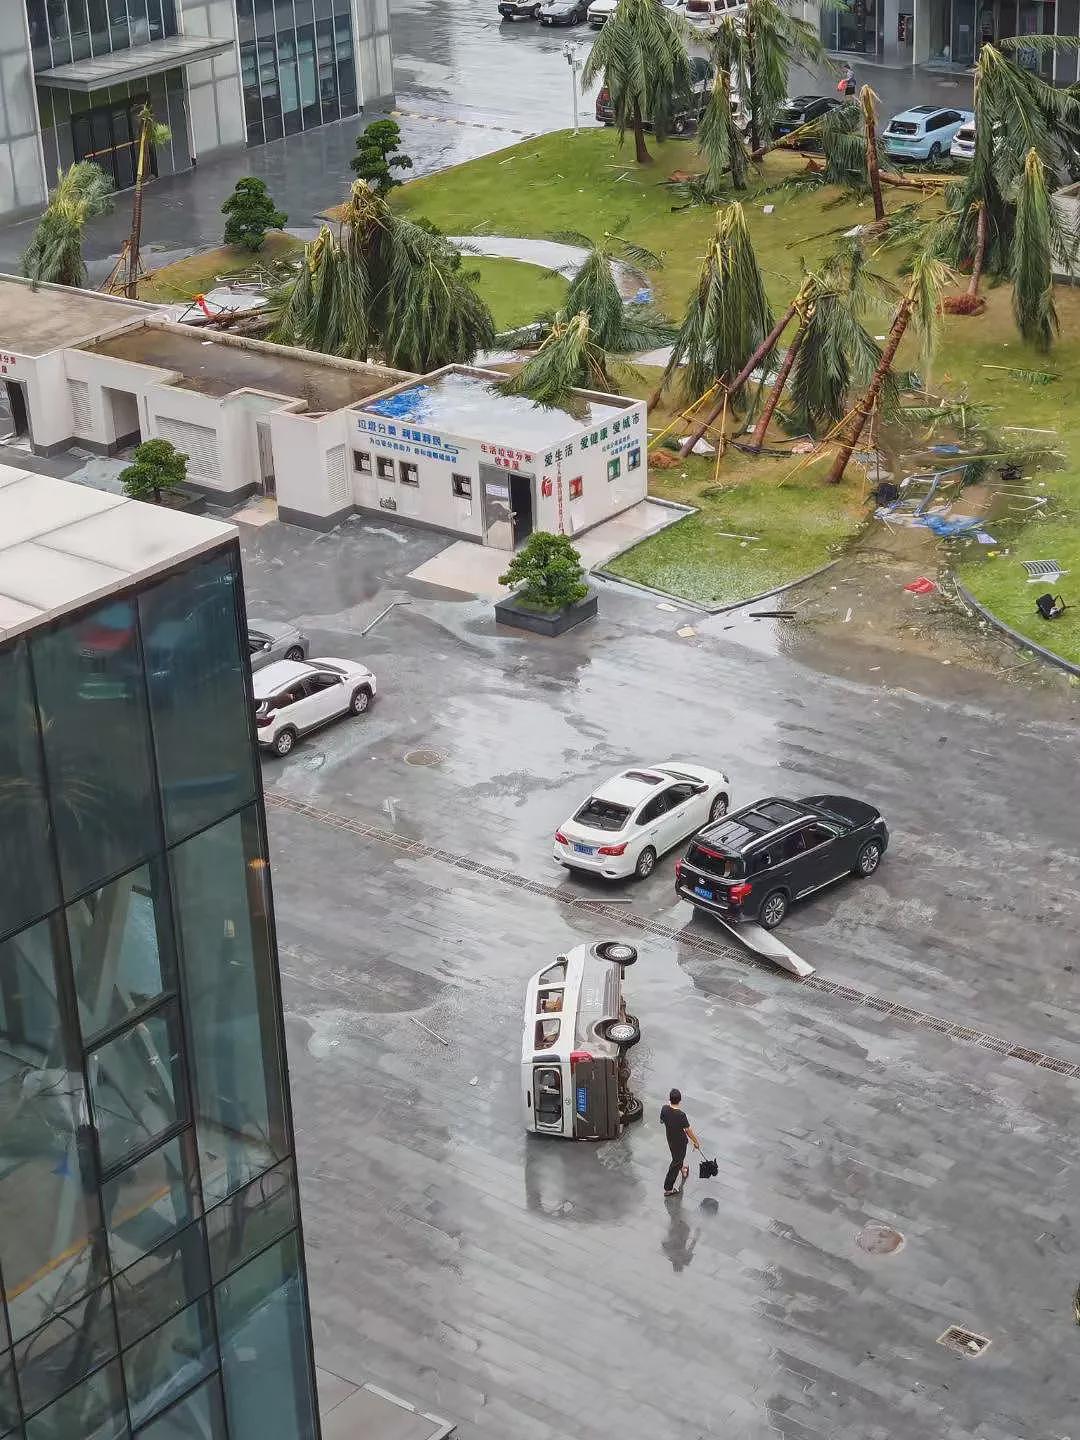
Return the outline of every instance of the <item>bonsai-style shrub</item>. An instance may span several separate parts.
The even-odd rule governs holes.
[[[547,610],[563,610],[583,599],[589,594],[587,585],[583,582],[580,556],[567,536],[538,531],[532,534],[522,549],[515,554],[505,573],[499,576],[499,584],[518,587],[517,597],[528,605]]]
[[[392,172],[393,168],[408,169],[414,167],[411,157],[398,152],[401,139],[399,126],[392,119],[382,119],[369,124],[356,140],[356,153],[350,162],[351,167],[360,179],[367,181],[379,196],[384,196],[402,183]]]
[[[258,252],[264,244],[267,230],[283,228],[287,222],[287,215],[277,210],[264,181],[256,177],[248,176],[238,180],[233,193],[226,199],[221,208],[227,219],[224,232],[224,240],[227,245]]]
[[[118,476],[125,493],[130,498],[160,503],[162,492],[176,491],[186,481],[188,455],[179,451],[170,441],[156,438],[141,442],[135,449],[132,462]]]

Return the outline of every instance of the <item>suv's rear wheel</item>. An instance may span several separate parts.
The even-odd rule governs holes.
[[[941,159],[942,151],[941,143],[934,141],[931,146],[928,155],[928,161],[933,164]]]
[[[860,851],[852,873],[858,877],[864,878],[870,876],[877,869],[880,862],[882,851],[880,843],[876,840],[867,842]]]
[[[762,927],[770,931],[776,928],[785,917],[788,907],[788,901],[784,892],[778,890],[773,892],[764,899],[759,911],[758,920]]]
[[[283,757],[290,753],[295,743],[296,735],[292,729],[286,728],[279,732],[274,741],[272,747],[276,755]]]

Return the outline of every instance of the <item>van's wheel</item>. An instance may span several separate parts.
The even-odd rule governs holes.
[[[641,1038],[640,1027],[635,1017],[629,1016],[624,1019],[602,1022],[597,1028],[599,1034],[605,1039],[615,1044],[622,1050],[627,1050],[637,1044]]]
[[[710,808],[709,815],[709,819],[710,823],[715,822],[722,818],[727,812],[729,804],[729,797],[725,794],[721,794],[714,799]]]
[[[371,702],[371,690],[366,686],[361,686],[354,692],[351,702],[351,707],[352,713],[359,715],[367,711]]]
[[[274,753],[281,757],[288,755],[294,746],[296,736],[294,731],[290,729],[283,729],[276,737],[273,744]]]
[[[782,891],[775,891],[766,897],[760,908],[758,919],[763,928],[770,931],[776,928],[784,918],[787,912],[788,904],[787,898]]]
[[[852,872],[856,877],[865,878],[873,874],[880,862],[882,852],[880,842],[876,841],[870,841],[862,847]]]
[[[637,948],[624,942],[614,941],[602,941],[595,945],[594,950],[597,956],[601,959],[618,964],[624,968],[635,963],[638,957]]]
[[[643,849],[638,858],[635,868],[635,877],[639,880],[644,880],[651,874],[655,867],[657,859],[657,855],[654,847],[648,846]]]
[[[286,650],[284,659],[295,662],[303,661],[305,657],[305,653],[302,647],[298,646],[293,646]]]
[[[643,1103],[637,1096],[630,1096],[626,1108],[620,1112],[620,1119],[624,1126],[643,1119],[644,1109]]]

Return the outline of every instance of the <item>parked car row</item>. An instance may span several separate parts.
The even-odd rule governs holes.
[[[887,824],[874,806],[849,796],[817,795],[798,800],[770,797],[729,812],[731,784],[724,772],[679,760],[626,769],[596,789],[554,835],[553,858],[560,865],[611,880],[649,877],[662,855],[691,839],[687,855],[675,864],[675,889],[681,899],[730,923],[753,921],[770,930],[781,922],[791,904],[848,875],[865,878],[875,872],[890,840]]]

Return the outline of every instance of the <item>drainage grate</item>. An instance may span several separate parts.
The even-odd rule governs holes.
[[[879,1222],[868,1222],[858,1234],[856,1242],[866,1253],[876,1255],[893,1254],[904,1246],[904,1236],[894,1228]]]
[[[956,1325],[950,1325],[936,1342],[949,1349],[969,1357],[976,1357],[985,1352],[991,1342],[989,1338],[982,1336]]]
[[[1022,561],[1021,563],[1029,578],[1033,579],[1043,577],[1056,577],[1065,572],[1061,568],[1058,562],[1054,560],[1035,560],[1033,561]]]
[[[431,767],[439,765],[446,759],[445,753],[433,749],[421,748],[406,752],[404,756],[405,762],[410,765]]]

